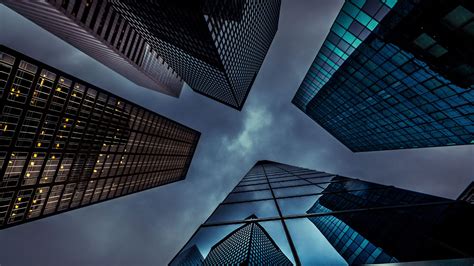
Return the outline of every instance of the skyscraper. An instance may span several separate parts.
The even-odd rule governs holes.
[[[474,49],[474,2],[466,0],[447,1],[437,0],[363,0],[347,0],[344,5],[321,48],[292,101],[300,109],[350,149],[356,152],[470,144],[474,144]]]
[[[137,84],[144,87],[175,97],[179,96],[184,82],[169,66],[131,26],[121,15],[116,12],[108,1],[86,0],[88,1],[76,0],[64,1],[60,0],[32,1],[0,0],[0,2],[72,45]]]
[[[0,46],[0,223],[0,229],[31,221],[62,212],[184,179],[192,159],[200,133],[85,82],[26,56],[4,46]]]
[[[288,265],[293,265],[281,251],[271,238],[264,228],[257,223],[249,222],[232,232],[216,244],[213,247],[204,261],[204,265]],[[254,215],[250,215],[247,220],[258,218]]]
[[[219,258],[230,258],[235,259],[244,257],[240,251],[253,244],[249,239],[250,224],[258,224],[272,242],[291,263],[306,265],[334,265],[420,261],[434,261],[435,265],[441,265],[448,260],[460,259],[464,263],[474,262],[471,258],[474,254],[474,249],[471,244],[474,234],[472,227],[474,220],[474,206],[462,201],[457,201],[327,173],[302,168],[269,161],[258,161],[205,222],[200,227],[171,263],[172,264],[192,247],[197,248],[206,260],[220,264]]]
[[[261,1],[249,0],[236,1],[228,0],[163,1],[110,0],[114,6],[126,20],[149,44],[178,74],[195,91],[234,108],[241,109],[254,82],[277,30],[281,0],[265,0]]]

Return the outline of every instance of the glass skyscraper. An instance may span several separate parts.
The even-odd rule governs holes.
[[[417,261],[429,261],[435,265],[441,265],[448,260],[459,260],[463,263],[473,263],[474,249],[472,245],[474,217],[474,206],[465,202],[452,200],[328,173],[306,169],[270,161],[258,161],[198,230],[172,261],[170,265],[186,265],[186,254],[199,252],[199,256],[189,256],[194,262],[196,257],[203,257],[203,263],[239,263],[248,253],[243,252],[254,245],[250,232],[251,225],[258,229],[259,247],[268,252],[260,251],[253,264],[272,264],[262,260],[267,257],[278,258],[282,264],[289,263],[299,265],[336,265]]]
[[[243,107],[245,101],[255,80],[277,30],[278,26],[281,0],[242,0],[238,1],[228,0],[203,0],[185,1],[181,0],[171,1],[162,0],[150,1],[124,0],[109,0],[127,21],[149,44],[192,89],[197,92],[239,110]]]
[[[444,1],[440,0],[348,0],[344,4],[320,50],[292,101],[300,109],[350,149],[355,152],[470,144],[474,143],[474,48],[474,2],[467,0]]]
[[[77,48],[138,85],[175,97],[179,96],[184,82],[169,66],[130,25],[112,6],[111,2],[104,0],[70,0],[66,1],[60,0],[34,1],[0,0],[0,2]]]
[[[0,45],[0,229],[16,225],[143,190],[181,180],[185,178],[200,136],[199,132],[178,123],[121,98],[6,47]]]

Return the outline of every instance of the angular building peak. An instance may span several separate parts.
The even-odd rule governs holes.
[[[473,231],[474,217],[474,206],[465,202],[453,200],[337,175],[293,166],[285,164],[267,162],[253,166],[226,198],[192,237],[186,246],[195,245],[202,251],[210,251],[203,263],[210,265],[223,265],[244,263],[256,265],[288,264],[303,265],[356,265],[384,263],[411,262],[415,261],[421,265],[447,265],[454,264],[471,265],[474,261]],[[186,248],[175,257],[179,259]],[[248,220],[256,216],[258,220]]]

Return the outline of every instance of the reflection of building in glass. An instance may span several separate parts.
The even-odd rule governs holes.
[[[277,30],[281,0],[252,1],[254,0],[236,1],[208,0],[180,1],[163,1],[111,0],[114,6],[130,24],[184,80],[195,91],[237,109],[241,109],[253,84]]]
[[[79,0],[61,1],[54,0],[40,1],[25,1],[7,0],[2,2],[10,8],[84,52],[137,84],[175,97],[179,96],[183,83],[181,79],[145,41],[127,22],[124,18],[115,11],[109,1],[83,1]]]
[[[205,260],[196,245],[193,246],[179,253],[170,265],[174,266],[183,265],[293,265],[283,253],[263,227],[258,223],[250,221],[233,231],[213,246]],[[248,220],[257,218],[254,214],[246,218]]]
[[[265,246],[272,247],[276,245],[281,252],[292,264],[313,265],[329,264],[336,265],[407,261],[454,259],[463,260],[474,256],[474,247],[471,243],[474,237],[472,229],[474,222],[474,206],[466,203],[359,180],[268,161],[258,161],[193,236],[188,243],[172,262],[174,263],[193,245],[203,252],[204,261],[213,264],[237,263],[247,256],[246,250],[252,247],[251,234],[252,230],[251,223],[260,236],[266,235]],[[259,225],[266,229],[267,234],[260,232]],[[234,261],[222,261],[223,257]],[[212,247],[208,255],[204,253]]]
[[[351,265],[367,264],[376,263],[390,263],[397,262],[397,259],[387,254],[381,248],[376,246],[353,229],[343,221],[333,216],[322,216],[320,217],[313,217],[309,218],[334,247],[346,260]],[[317,202],[308,212],[309,213],[331,212],[332,211],[321,205]]]
[[[204,261],[204,265],[282,265],[293,265],[282,252],[262,226],[257,223],[250,222],[237,229],[213,246],[210,252]],[[253,219],[257,218],[254,214],[246,219]]]
[[[196,245],[193,245],[193,246],[185,250],[178,255],[175,259],[171,265],[172,266],[191,266],[202,265],[204,260],[201,253],[200,252]]]
[[[188,169],[198,141],[200,133],[120,98],[112,94],[3,46],[0,46],[0,203],[0,228],[8,227],[83,206],[184,179]]]
[[[473,1],[463,0],[450,1],[432,0],[415,1],[411,0],[388,1],[376,0],[359,1],[351,0],[345,3],[293,100],[294,104],[354,152],[469,144],[474,144],[474,108],[472,104],[474,97],[474,5]]]
[[[309,218],[343,257],[351,264],[378,263],[386,263],[398,261],[411,261],[454,258],[464,256],[474,251],[468,244],[471,239],[461,235],[469,228],[469,223],[462,221],[463,213],[457,213],[457,207],[449,205],[440,205],[436,203],[443,203],[445,199],[397,188],[378,185],[362,181],[357,182],[367,184],[366,189],[360,190],[360,184],[356,187],[347,181],[343,183],[332,183],[322,192],[324,193],[306,213],[328,213],[336,211],[353,211],[349,213],[337,214],[330,216],[318,216]],[[416,209],[409,206],[392,210],[376,210],[383,207],[394,206],[413,205],[422,204],[433,205],[429,208]],[[473,219],[474,213],[467,213],[466,218]],[[361,210],[359,213],[353,210]]]
[[[472,204],[474,204],[474,182],[471,182],[461,194],[459,195],[458,200],[462,200],[468,202]]]

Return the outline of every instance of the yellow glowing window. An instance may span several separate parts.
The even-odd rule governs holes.
[[[37,156],[36,152],[33,156],[35,159]]]
[[[40,147],[41,147],[41,143],[37,143],[37,146]]]

